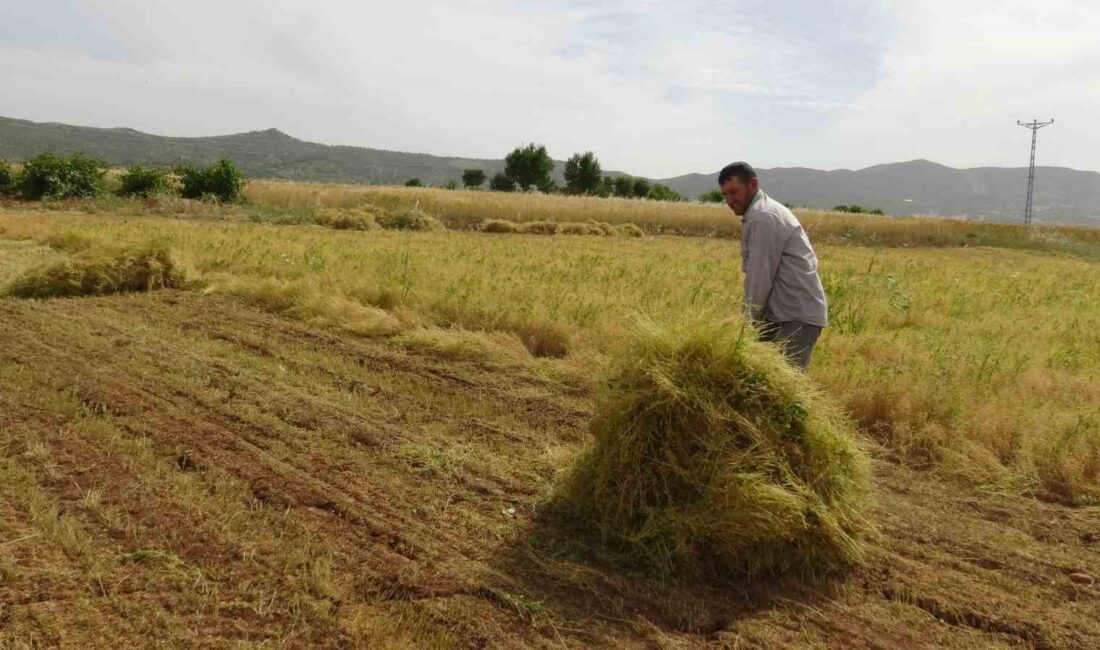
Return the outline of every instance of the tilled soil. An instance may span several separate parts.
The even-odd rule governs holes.
[[[480,364],[408,354],[390,343],[324,331],[255,310],[230,299],[167,290],[147,295],[44,301],[0,301],[0,647],[287,645],[293,647],[980,647],[1095,648],[1100,633],[1100,512],[978,490],[880,459],[875,463],[880,533],[866,565],[815,583],[771,578],[735,584],[661,585],[577,552],[538,515],[557,477],[585,443],[592,402],[585,388],[528,366]]]

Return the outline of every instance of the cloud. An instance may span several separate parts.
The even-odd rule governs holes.
[[[593,149],[607,168],[659,177],[715,169],[735,158],[761,165],[858,166],[924,156],[951,164],[1018,163],[1014,120],[1056,113],[1081,124],[1098,106],[1081,82],[1096,80],[1095,22],[1084,3],[1056,2],[1048,15],[1014,17],[1019,3],[997,11],[965,4],[817,0],[695,0],[506,2],[502,0],[385,3],[336,1],[148,2],[45,0],[17,5],[0,28],[0,83],[10,89],[0,112],[29,119],[132,128],[173,135],[208,135],[274,126],[307,140],[449,155],[500,157],[520,142],[543,141],[558,158]],[[1085,150],[1069,143],[1065,159],[1087,167]],[[1008,120],[1007,130],[983,127]]]

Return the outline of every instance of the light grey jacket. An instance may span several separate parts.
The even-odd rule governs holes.
[[[758,191],[742,219],[741,248],[745,306],[746,314],[755,322],[763,321],[778,322],[796,321],[822,327],[827,325],[827,301],[818,273],[817,257],[801,224],[788,208],[767,196],[763,191]]]

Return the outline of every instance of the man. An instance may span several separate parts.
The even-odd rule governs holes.
[[[822,330],[827,324],[827,303],[818,273],[817,257],[801,224],[789,209],[760,190],[756,171],[746,162],[735,162],[723,168],[719,174],[718,183],[727,204],[735,214],[742,217],[741,251],[744,276],[744,297],[746,314],[759,329],[761,340],[776,342],[789,361],[803,369],[809,365],[814,346]]]

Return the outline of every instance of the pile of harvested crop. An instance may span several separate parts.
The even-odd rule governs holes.
[[[185,277],[165,246],[152,244],[143,246],[112,250],[88,249],[66,260],[31,269],[13,281],[3,291],[1,295],[22,298],[42,298],[99,295],[179,287]]]
[[[665,327],[641,322],[635,336],[618,352],[609,378],[600,394],[591,428],[595,439],[556,495],[555,509],[573,524],[597,533],[605,546],[641,568],[661,576],[707,577],[747,575],[784,571],[816,574],[860,558],[864,548],[863,537],[871,527],[864,515],[869,497],[868,461],[847,418],[819,395],[807,378],[787,365],[775,350],[754,340],[749,330],[728,322]]]

